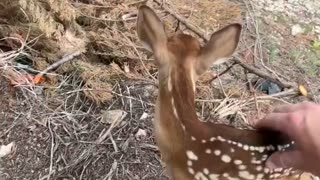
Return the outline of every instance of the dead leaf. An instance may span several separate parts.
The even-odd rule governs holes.
[[[126,116],[127,114],[128,113],[122,110],[118,109],[119,110],[111,110],[102,112],[102,115],[101,122],[107,124],[111,124],[115,121],[119,121],[119,122],[123,120]]]
[[[302,95],[306,97],[308,96],[308,92],[304,86],[303,85],[299,85],[299,91],[301,94]]]

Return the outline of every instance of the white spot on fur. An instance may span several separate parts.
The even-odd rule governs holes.
[[[253,164],[261,164],[263,162],[259,160],[252,159],[251,162]]]
[[[232,141],[232,143],[233,145],[237,145],[238,143],[234,141]]]
[[[266,174],[270,172],[270,169],[268,168],[264,168],[264,173],[266,173]]]
[[[240,170],[244,170],[248,167],[244,165],[243,165],[239,165],[238,168]]]
[[[278,145],[277,148],[278,151],[282,151],[284,148],[284,146]]]
[[[195,81],[193,68],[191,68],[190,74],[191,78],[193,91],[195,92],[196,88],[195,85]]]
[[[194,176],[196,180],[208,180],[208,178],[201,172],[196,172],[198,173]]]
[[[175,99],[171,98],[172,107],[175,118],[179,119],[178,116],[177,111],[175,105],[174,100]]]
[[[235,152],[235,149],[234,148],[230,148],[230,152],[233,153]]]
[[[212,153],[211,149],[207,149],[204,151],[208,154],[211,154]]]
[[[293,169],[291,168],[287,168],[289,169],[285,169],[284,172],[285,173],[287,173],[291,171]]]
[[[172,86],[171,73],[169,73],[168,80],[168,86],[167,84],[168,88],[168,91],[171,92],[172,92]]]
[[[263,155],[261,159],[262,161],[266,161],[268,157],[268,155],[264,154],[266,155]]]
[[[278,173],[270,175],[270,178],[278,178],[282,175]]]
[[[261,166],[257,166],[256,169],[258,171],[262,171],[263,169],[263,167]]]
[[[192,164],[193,164],[191,160],[188,160],[187,163],[188,166],[192,166]]]
[[[231,157],[227,155],[222,155],[221,158],[222,161],[226,163],[230,163],[231,161]]]
[[[262,180],[264,176],[265,175],[261,173],[257,175],[257,180]]]
[[[247,151],[249,150],[249,146],[248,145],[244,145],[243,148],[246,152]]]
[[[208,175],[209,174],[209,170],[206,168],[204,168],[203,171],[204,174]]]
[[[234,164],[238,165],[242,164],[242,161],[240,160],[234,160]]]
[[[283,170],[283,168],[278,168],[274,169],[274,172],[282,172]]]
[[[188,170],[189,173],[193,175],[194,175],[195,171],[194,173],[194,169],[189,167]]]
[[[212,142],[216,140],[216,138],[215,137],[211,137],[210,140]]]
[[[296,179],[300,177],[300,175],[298,174],[293,176],[295,177],[293,178],[297,178]]]
[[[274,151],[275,149],[276,148],[272,145],[270,145],[265,148],[269,151]]]
[[[257,150],[261,153],[265,151],[265,147],[259,147],[259,150]]]
[[[198,158],[194,153],[194,152],[188,150],[187,152],[186,150],[186,152],[188,159],[192,160],[196,160],[194,161],[198,160]]]
[[[191,140],[194,141],[196,141],[196,138],[193,136],[191,136]]]
[[[217,139],[222,142],[225,142],[227,140],[221,137],[222,136],[217,136]]]
[[[182,126],[183,131],[186,131],[186,129],[185,125],[181,123],[181,128]]]
[[[214,153],[216,156],[220,156],[221,155],[221,151],[219,150],[215,150]]]
[[[204,143],[208,142],[207,141],[203,139],[201,142]]]
[[[227,173],[223,173],[224,178],[225,177],[229,177],[229,174]]]
[[[210,180],[218,180],[220,175],[218,174],[210,174],[209,176]]]
[[[247,171],[239,171],[238,173],[239,177],[241,177],[245,179],[247,179],[254,180],[255,178],[255,176],[251,174]]]
[[[241,180],[239,178],[235,177],[229,177],[228,180]]]

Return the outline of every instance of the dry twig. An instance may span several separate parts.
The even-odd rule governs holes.
[[[77,51],[69,55],[64,56],[62,59],[56,62],[49,66],[44,70],[35,76],[35,81],[40,80],[44,74],[45,74],[54,69],[55,69],[65,63],[72,60],[76,57],[80,55],[83,52],[81,51]]]
[[[207,41],[208,41],[208,37],[207,39],[204,35],[204,32],[201,31],[193,25],[189,23],[186,19],[177,14],[172,10],[164,5],[158,0],[152,0],[156,3],[163,8],[166,12],[170,14],[174,17],[180,22],[184,24],[185,26],[196,34],[203,39]]]

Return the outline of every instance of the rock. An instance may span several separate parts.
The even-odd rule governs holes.
[[[261,91],[265,92],[266,94],[270,95],[278,93],[282,91],[280,87],[276,84],[269,81],[264,81],[264,82],[260,84],[257,88],[258,89]]]
[[[149,115],[145,112],[141,115],[140,120],[143,120],[147,118],[148,116]]]
[[[13,142],[12,142],[7,145],[1,145],[0,150],[0,158],[4,157],[8,155],[13,152],[13,151],[15,147],[15,143]]]
[[[147,134],[146,130],[140,129],[139,129],[135,135],[136,139],[140,140],[141,139],[147,136]]]
[[[304,29],[298,24],[297,24],[291,27],[291,33],[294,37],[295,36],[304,32]]]

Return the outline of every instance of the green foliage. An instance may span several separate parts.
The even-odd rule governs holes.
[[[320,41],[314,41],[312,44],[312,48],[315,50],[320,50]]]
[[[271,64],[275,63],[278,58],[279,60],[279,56],[280,50],[277,44],[272,42],[270,42],[267,46],[267,47],[269,51],[269,61]]]

